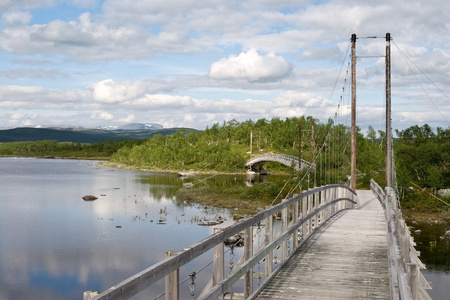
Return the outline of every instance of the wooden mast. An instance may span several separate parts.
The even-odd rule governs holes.
[[[391,65],[390,58],[390,33],[386,33],[386,54],[385,58],[386,66],[386,75],[385,73],[386,79],[386,135],[385,133],[386,139],[386,187],[392,187],[392,156],[391,133],[391,76],[390,63]]]
[[[356,48],[355,50],[356,44],[356,34],[352,34],[351,39],[352,44],[351,49],[351,57],[352,61],[351,66],[352,95],[351,106],[351,171],[350,188],[356,193]]]
[[[298,125],[299,127],[299,164],[298,166],[299,168],[300,171],[302,167],[302,137],[301,122],[300,120]]]

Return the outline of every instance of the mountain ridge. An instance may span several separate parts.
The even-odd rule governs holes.
[[[109,129],[87,128],[82,128],[78,127],[72,128],[48,127],[44,128],[28,127],[18,127],[16,128],[0,130],[0,142],[40,141],[41,140],[55,140],[59,142],[69,142],[92,143],[103,142],[111,140],[117,140],[142,139],[146,139],[158,134],[165,135],[169,135],[174,133],[181,128],[144,129]]]

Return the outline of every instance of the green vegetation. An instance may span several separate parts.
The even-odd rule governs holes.
[[[241,123],[235,120],[224,122],[221,126],[217,123],[203,131],[189,131],[179,130],[176,134],[168,136],[154,136],[142,144],[129,149],[121,149],[112,155],[112,162],[141,169],[167,171],[213,171],[231,173],[241,173],[246,172],[245,164],[249,158],[251,131],[253,135],[253,154],[259,153],[260,149],[264,153],[279,153],[299,156],[299,122],[302,130],[302,158],[308,161],[312,161],[313,139],[313,130],[312,126],[314,122],[314,152],[317,168],[312,174],[306,174],[306,170],[299,173],[290,168],[277,163],[268,163],[264,166],[269,172],[286,174],[286,180],[274,183],[257,183],[251,187],[237,187],[222,189],[205,186],[181,189],[178,193],[179,200],[200,202],[209,205],[216,205],[254,212],[259,208],[271,204],[274,200],[278,202],[289,193],[299,192],[299,180],[304,178],[300,187],[304,189],[332,182],[346,183],[349,172],[350,142],[349,129],[342,125],[333,126],[332,121],[322,124],[311,117],[287,118],[283,120],[276,118],[270,120],[262,119],[255,122],[249,120]],[[362,151],[371,159],[362,164],[369,170],[363,172],[367,178],[367,185],[373,173],[380,173],[374,166],[383,168],[383,163],[376,161],[369,144],[360,133]]]
[[[399,190],[402,201],[402,207],[405,209],[412,209],[418,211],[431,213],[440,211],[445,213],[447,218],[450,220],[450,198],[436,197],[437,190],[446,188],[450,188],[450,171],[449,167],[450,155],[450,129],[445,130],[439,127],[435,133],[427,124],[420,127],[416,125],[402,131],[396,131],[399,138],[394,146],[396,161]]]
[[[302,130],[308,131],[308,138],[305,134],[304,140],[311,139],[311,117],[303,118],[288,118],[284,120],[277,118],[271,120],[261,119],[256,122],[250,120],[240,123],[235,120],[224,122],[222,126],[216,123],[212,127],[208,127],[203,131],[193,131],[179,130],[175,134],[166,136],[157,135],[149,139],[144,143],[131,149],[121,149],[112,155],[112,161],[119,163],[133,166],[137,168],[144,168],[158,170],[191,170],[195,171],[206,170],[213,170],[231,173],[245,171],[245,162],[251,157],[247,153],[250,149],[250,132],[253,131],[253,153],[257,154],[260,148],[266,153],[271,152],[298,155],[299,138],[298,123],[304,124]],[[328,131],[328,124],[323,125],[319,124],[316,128],[316,144],[322,144]],[[302,147],[304,157],[311,158],[311,148],[310,143],[305,143]]]
[[[72,157],[91,159],[109,159],[110,156],[119,149],[125,147],[129,148],[143,142],[143,140],[127,140],[109,141],[97,143],[62,142],[58,142],[55,140],[42,140],[40,141],[16,142],[0,143],[0,156],[12,156],[35,157],[44,157],[48,156],[64,158],[74,158]]]
[[[236,186],[219,188],[206,185],[201,185],[197,187],[183,188],[177,191],[177,198],[179,201],[194,202],[204,205],[226,208],[233,210],[238,214],[253,214],[272,204],[277,197],[284,182],[277,182],[272,181],[268,182],[255,183],[254,185],[249,187],[245,186]]]

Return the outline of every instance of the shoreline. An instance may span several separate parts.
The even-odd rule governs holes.
[[[124,164],[108,161],[102,161],[98,163],[101,166],[109,168],[114,168],[126,170],[139,171],[145,172],[162,173],[171,173],[175,174],[188,172],[200,175],[210,175],[212,174],[231,175],[237,174],[244,175],[248,173],[244,172],[228,172],[208,171],[204,171],[184,170],[162,169],[158,169],[147,167],[136,167]]]
[[[69,157],[55,156],[26,156],[2,155],[0,157],[9,158],[27,158],[50,159],[86,160],[99,161],[95,164],[100,167],[104,167],[121,169],[135,171],[176,174],[186,172],[191,172],[197,175],[209,175],[213,174],[222,175],[234,175],[232,174],[246,175],[246,172],[229,172],[205,171],[182,170],[162,169],[157,169],[148,167],[137,167],[109,161],[109,158],[101,157],[77,157],[73,156]],[[450,212],[446,211],[436,212],[421,212],[414,209],[403,209],[402,212],[405,219],[408,223],[416,222],[429,224],[444,223],[450,224]],[[196,199],[195,203],[202,204],[206,203],[200,199]],[[276,175],[286,175],[286,173],[269,173]]]
[[[423,223],[431,224],[442,223],[446,223],[450,224],[450,213],[445,211],[439,212],[423,212],[417,211],[413,209],[403,209],[402,212],[405,219],[408,223],[416,222]],[[164,173],[172,173],[174,174],[182,172],[186,172],[186,170],[166,170],[147,168],[138,168],[123,164],[116,163],[108,161],[99,162],[100,166],[115,168],[130,170],[147,172]],[[235,172],[231,173],[211,171],[188,171],[200,175],[209,175],[214,174],[231,175],[236,174],[245,175],[245,172]],[[208,201],[201,201],[204,200],[200,198],[193,202],[203,205],[203,204],[207,204]],[[220,208],[228,208],[224,206]]]
[[[209,170],[207,171],[183,170],[163,169],[159,169],[147,167],[137,167],[124,164],[107,161],[100,161],[99,165],[106,167],[130,170],[147,172],[164,173],[172,173],[176,174],[181,173],[191,173],[199,175],[210,175],[214,174],[221,175],[236,175],[234,174],[243,175],[247,175],[247,172],[229,172]],[[267,175],[288,175],[288,173],[284,173],[282,172],[278,173],[276,172],[272,172]],[[255,175],[259,175],[257,172]]]
[[[407,223],[411,223],[415,222],[419,223],[434,224],[445,223],[450,225],[450,212],[446,211],[438,212],[423,212],[417,211],[413,209],[403,209],[402,212],[404,218]]]

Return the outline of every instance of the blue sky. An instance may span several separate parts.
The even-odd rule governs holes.
[[[86,127],[117,126],[132,122],[159,123],[168,127],[190,127],[199,129],[233,119],[240,121],[277,117],[312,116],[323,122],[339,113],[339,120],[348,123],[350,97],[349,50],[351,33],[357,33],[357,56],[384,55],[386,33],[391,32],[392,76],[392,109],[393,129],[403,129],[416,124],[448,128],[450,119],[450,2],[446,0],[383,0],[377,1],[335,0],[326,1],[290,0],[151,0],[0,0],[0,128],[65,125]],[[357,86],[358,124],[364,132],[369,125],[377,129],[384,129],[384,58],[361,58],[357,62]],[[380,37],[376,39],[363,39],[369,36]]]

